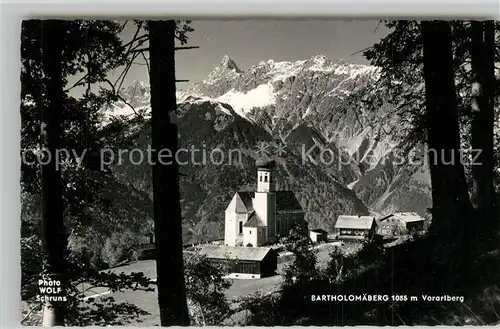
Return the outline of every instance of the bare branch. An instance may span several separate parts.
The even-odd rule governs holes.
[[[126,64],[125,68],[119,76],[116,82],[113,86],[113,90],[116,87],[116,83],[121,80],[118,90],[120,90],[123,83],[125,77],[132,64],[138,55],[139,54],[133,54],[133,55],[129,63]],[[132,53],[133,43],[139,39],[140,39],[148,35],[144,35],[140,37],[137,37],[144,22],[140,22],[138,25],[131,42],[127,43],[124,47],[128,47],[128,51],[127,49],[126,56],[127,56]],[[142,44],[141,42],[140,45]]]
[[[182,80],[176,80],[176,82],[188,82],[191,80],[184,80],[180,79]]]
[[[141,53],[142,56],[144,60],[146,65],[147,65],[148,73],[150,73],[150,67],[149,62],[144,53]]]
[[[33,312],[33,311],[42,305],[42,303],[39,303],[37,304],[33,307],[31,309],[23,318],[21,321],[22,324]]]
[[[117,80],[116,83],[120,82],[117,89],[120,90],[124,82],[124,80],[132,64],[139,54],[140,53],[135,53],[131,59],[132,60],[128,63],[127,64],[125,68],[120,75]],[[116,87],[116,84],[115,85]]]
[[[193,49],[197,49],[201,47],[198,46],[183,46],[179,47],[175,47],[174,50],[182,50]]]
[[[149,34],[143,34],[143,35],[136,37],[135,37],[130,41],[124,45],[123,44],[124,49],[126,47],[130,47],[133,43],[138,41],[142,41],[143,44],[146,40],[147,42],[147,38],[149,38]]]
[[[129,21],[130,20],[127,20],[122,24],[121,29],[122,30],[125,28]]]
[[[131,42],[132,43],[128,44],[129,47],[127,52],[131,52],[130,51],[132,47],[133,42],[135,42],[135,40],[137,37],[137,36],[139,33],[143,23],[141,21],[138,25]]]
[[[65,92],[67,92],[76,87],[81,83],[87,78],[88,73],[87,73],[74,84],[72,86],[65,90]]]
[[[200,47],[198,46],[184,46],[180,47],[175,47],[174,49],[175,51],[180,50],[197,49]],[[130,51],[132,53],[138,52],[142,52],[149,51],[149,47],[146,47],[142,48],[135,48]]]
[[[141,53],[145,51],[149,51],[149,47],[144,47],[146,48],[141,48],[133,49],[129,52],[132,53],[137,53],[135,52]]]
[[[112,89],[114,95],[115,95],[128,106],[132,109],[135,114],[135,115],[139,115],[133,106],[128,102],[118,93],[117,93],[115,88],[112,82],[108,79],[104,80],[109,84]]]
[[[371,46],[369,47],[367,47],[357,51],[351,54],[351,56],[356,55],[363,52],[372,49],[370,48],[374,48]]]

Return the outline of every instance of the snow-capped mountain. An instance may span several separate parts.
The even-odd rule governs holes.
[[[340,147],[346,148],[351,155],[355,153],[368,135],[375,134],[372,127],[360,125],[358,114],[354,112],[343,114],[333,110],[342,106],[347,97],[352,93],[368,86],[376,81],[379,75],[377,67],[347,63],[342,60],[334,62],[322,55],[313,56],[309,59],[293,62],[277,62],[273,60],[262,61],[244,72],[227,54],[205,79],[194,84],[192,88],[177,93],[179,103],[197,103],[209,101],[220,105],[221,111],[227,111],[227,104],[240,116],[262,125],[269,131],[285,137],[291,129],[303,123],[312,124],[329,141],[336,140]],[[124,91],[131,100],[130,104],[144,105],[149,103],[149,95],[146,84],[142,82],[135,82]],[[387,141],[376,146],[375,153],[382,157],[386,154],[385,149],[392,145]],[[118,113],[123,114],[128,113],[132,114],[132,110],[129,106],[122,104],[122,108]]]
[[[326,102],[340,102],[358,86],[378,79],[378,70],[373,67],[361,65],[349,64],[343,61],[333,62],[321,54],[306,60],[291,62],[275,62],[274,60],[262,61],[244,72],[228,56],[224,56],[222,61],[206,79],[195,84],[188,94],[206,96],[221,102],[231,104],[237,113],[246,117],[252,109],[270,106],[276,106],[275,117],[280,117],[292,112],[299,114],[303,117],[313,114]]]
[[[398,125],[398,119],[388,116],[380,120],[384,113],[383,107],[377,115],[365,111],[351,100],[351,94],[372,92],[380,73],[375,67],[330,60],[321,54],[305,60],[293,62],[262,61],[244,71],[227,55],[204,80],[194,83],[192,88],[177,92],[178,112],[175,119],[178,123],[181,144],[242,150],[248,167],[190,166],[183,168],[192,179],[183,183],[191,191],[183,198],[185,215],[194,220],[190,228],[217,225],[211,218],[220,218],[227,200],[219,193],[212,195],[212,191],[225,191],[229,196],[234,190],[254,183],[253,164],[259,144],[263,142],[279,145],[279,148],[268,148],[266,154],[280,162],[278,185],[295,189],[308,213],[308,221],[316,227],[330,229],[339,214],[367,213],[367,209],[380,213],[391,211],[415,211],[424,215],[426,207],[430,206],[430,181],[428,173],[420,166],[398,165],[394,160],[395,141],[385,132]],[[129,105],[147,109],[150,95],[147,84],[136,81],[122,92],[128,104],[118,104],[120,114],[133,113]],[[148,181],[149,169],[139,174],[136,168],[129,167],[135,177],[142,176],[139,185]],[[198,195],[199,199],[192,200],[192,195]],[[197,203],[200,199],[208,202]]]

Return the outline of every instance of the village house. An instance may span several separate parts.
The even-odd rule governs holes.
[[[227,266],[231,277],[241,279],[257,279],[270,276],[275,275],[277,270],[277,261],[278,255],[275,249],[263,247],[236,247],[209,245],[206,245],[201,249],[200,253],[205,255],[211,262]]]
[[[378,234],[383,236],[390,237],[414,233],[412,232],[422,231],[424,227],[424,218],[415,213],[409,212],[400,212],[391,214],[380,219],[378,225]]]
[[[225,227],[224,244],[227,246],[235,246],[256,247],[276,242],[277,237],[286,237],[293,226],[298,224],[307,227],[305,220],[305,212],[292,191],[275,191],[273,174],[272,170],[275,164],[274,161],[257,161],[257,187],[256,191],[239,191],[235,193],[225,211]]]
[[[335,225],[335,234],[337,239],[346,240],[364,240],[371,239],[375,233],[377,225],[374,216],[353,216],[343,215],[339,216]]]

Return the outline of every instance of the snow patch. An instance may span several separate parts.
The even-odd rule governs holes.
[[[359,180],[356,180],[352,182],[347,185],[348,188],[352,190],[355,185]]]
[[[311,112],[311,110],[310,105],[306,110],[302,117],[302,119],[303,119],[308,116]]]
[[[245,93],[237,91],[231,90],[225,94],[217,98],[217,102],[218,101],[229,104],[240,116],[246,117],[246,115],[252,108],[257,107],[263,107],[275,104],[275,95],[273,86],[269,83],[260,85],[260,86]]]
[[[217,103],[216,110],[217,110],[229,115],[231,115],[231,112],[229,110],[219,103],[218,105]]]
[[[353,156],[359,149],[362,143],[371,131],[371,127],[366,127],[365,129],[355,136],[350,134],[350,129],[346,129],[346,131],[341,133],[339,146],[341,146],[345,148],[350,156]]]

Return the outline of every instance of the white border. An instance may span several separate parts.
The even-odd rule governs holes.
[[[266,0],[223,0],[213,1],[191,0],[181,1],[163,0],[149,1],[111,0],[89,0],[63,1],[59,0],[47,1],[6,0],[3,5],[9,16],[16,15],[32,17],[47,18],[64,16],[73,18],[92,17],[106,18],[120,16],[124,18],[131,18],[139,16],[154,18],[164,18],[169,16],[196,18],[205,18],[209,16],[223,18],[273,17],[278,18],[292,17],[313,18],[353,18],[380,18],[389,17],[402,19],[411,17],[458,18],[491,18],[498,17],[499,7],[498,1],[492,0],[393,0],[389,1],[367,0],[293,0],[289,1],[279,0],[274,1]]]
[[[171,16],[196,19],[203,18],[222,18],[226,19],[259,18],[369,18],[373,19],[392,18],[434,18],[449,19],[453,18],[498,19],[500,11],[499,1],[470,0],[450,1],[452,0],[390,1],[365,0],[323,1],[312,0],[278,1],[272,2],[268,0],[244,1],[240,0],[224,1],[123,1],[118,0],[66,1],[0,1],[1,23],[1,72],[2,77],[0,98],[1,102],[0,132],[1,204],[1,231],[0,322],[1,327],[20,327],[20,200],[19,172],[20,166],[20,116],[19,112],[20,96],[20,25],[23,18],[47,18],[51,17],[80,18],[91,17],[112,18],[158,18]]]

